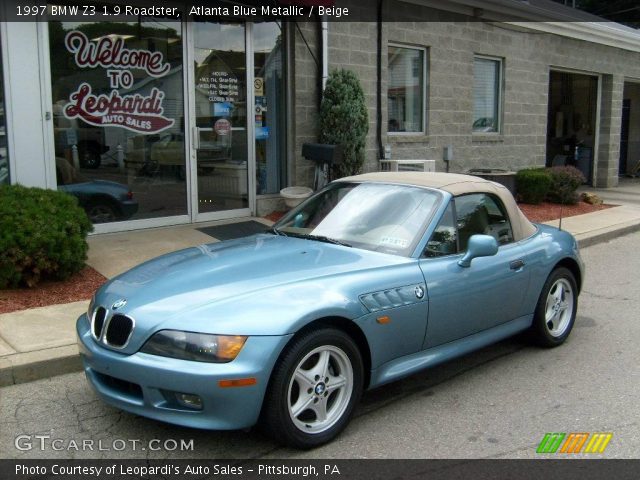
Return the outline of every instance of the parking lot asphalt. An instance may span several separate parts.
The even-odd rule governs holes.
[[[640,232],[582,249],[587,271],[574,330],[565,346],[547,351],[530,345],[519,336],[366,394],[351,424],[335,442],[305,453],[282,448],[258,431],[216,432],[182,428],[131,415],[104,405],[94,394],[81,372],[0,388],[0,458],[394,458],[532,458],[546,432],[613,432],[613,438],[603,454],[578,456],[637,459],[640,455],[640,316],[640,254]],[[179,451],[181,439],[194,449]],[[44,451],[35,435],[44,436]],[[94,449],[80,450],[83,441]]]

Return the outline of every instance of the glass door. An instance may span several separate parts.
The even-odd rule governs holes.
[[[248,122],[248,113],[253,118],[253,109],[248,110],[248,105],[253,105],[253,88],[248,89],[248,72],[252,71],[252,54],[248,52],[251,25],[242,23],[193,22],[192,85],[189,94],[192,99],[192,132],[191,177],[194,188],[193,196],[195,221],[220,219],[251,214],[255,195],[254,177],[255,167],[254,143],[247,140],[254,137],[253,121]]]

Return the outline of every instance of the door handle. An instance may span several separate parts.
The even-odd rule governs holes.
[[[197,127],[193,127],[192,130],[192,140],[193,148],[197,150],[198,149],[200,148],[200,129]]]
[[[520,259],[509,262],[511,263],[510,264],[510,269],[513,270],[520,270],[523,266],[524,268],[525,264],[524,260]]]

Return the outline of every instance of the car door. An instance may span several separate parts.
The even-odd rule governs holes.
[[[429,315],[426,335],[423,348],[428,348],[446,343],[504,323],[523,315],[523,303],[529,283],[529,272],[523,262],[523,250],[514,240],[510,221],[505,208],[497,197],[482,192],[455,197],[451,201],[430,238],[420,261],[420,266],[426,282],[429,305]],[[467,268],[459,266],[458,262],[466,250],[469,238],[475,234],[493,235],[500,245],[496,256],[475,258]]]

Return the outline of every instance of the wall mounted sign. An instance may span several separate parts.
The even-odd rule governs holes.
[[[106,36],[91,42],[83,32],[75,30],[69,32],[65,38],[65,48],[73,54],[76,65],[81,68],[105,67],[111,90],[109,94],[94,94],[90,83],[82,82],[76,91],[70,94],[69,101],[64,108],[64,116],[69,119],[79,118],[89,124],[104,127],[121,127],[138,133],[147,134],[157,133],[173,126],[175,121],[163,115],[164,109],[162,105],[165,93],[154,86],[147,94],[140,92],[121,95],[118,89],[133,89],[134,78],[131,69],[143,70],[149,77],[160,78],[170,71],[170,64],[163,61],[163,53],[146,50],[125,48],[123,39]]]

